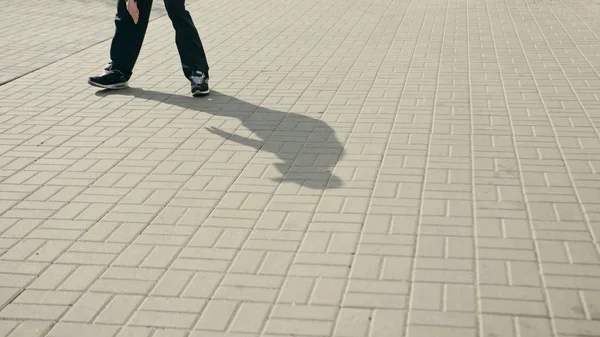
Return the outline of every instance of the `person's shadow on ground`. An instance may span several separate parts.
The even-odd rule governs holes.
[[[337,138],[333,129],[326,122],[296,113],[289,113],[269,109],[252,104],[213,90],[209,96],[202,98],[150,91],[137,88],[128,88],[115,91],[100,90],[96,95],[100,96],[117,95],[124,95],[131,96],[141,99],[151,100],[209,114],[240,119],[244,127],[257,136],[260,140],[240,136],[214,127],[206,128],[209,132],[218,135],[227,140],[248,146],[260,151],[267,151],[275,154],[283,162],[274,164],[281,174],[280,182],[292,182],[312,189],[326,189],[342,187],[342,181],[332,171],[344,154],[344,147]]]

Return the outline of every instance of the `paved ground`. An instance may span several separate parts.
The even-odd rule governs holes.
[[[600,15],[600,3],[594,0],[327,0],[282,1],[205,0],[189,3],[209,54],[213,96],[192,100],[181,73],[170,21],[160,14],[152,21],[131,90],[107,94],[86,86],[85,79],[105,65],[114,14],[109,2],[37,0],[3,4],[0,65],[5,68],[0,89],[0,337],[245,337],[249,336],[428,337],[493,337],[600,336]]]
[[[115,0],[29,0],[25,1],[8,1],[2,4],[0,16],[0,85],[30,73],[110,38],[114,32],[114,22],[109,18],[114,18],[115,10]],[[150,20],[164,16],[166,12],[161,4],[156,4]],[[190,0],[192,4],[199,0]]]

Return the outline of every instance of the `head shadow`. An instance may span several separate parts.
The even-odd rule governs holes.
[[[102,90],[97,92],[96,96],[124,95],[163,103],[217,116],[236,118],[240,120],[243,126],[252,133],[252,139],[213,127],[207,127],[206,130],[224,139],[253,148],[258,151],[265,151],[275,154],[281,162],[272,164],[282,176],[274,180],[281,182],[290,182],[313,189],[329,189],[342,187],[343,183],[341,179],[333,173],[333,169],[344,155],[344,148],[342,144],[337,138],[334,131],[326,122],[293,112],[288,113],[259,106],[219,92],[212,89],[210,95],[203,98],[196,98],[174,94],[170,94],[136,88],[129,88],[115,91]]]

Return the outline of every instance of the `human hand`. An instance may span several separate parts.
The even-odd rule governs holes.
[[[131,16],[135,24],[137,24],[139,19],[139,11],[137,5],[137,1],[135,0],[127,0],[127,5],[126,3],[127,10]]]

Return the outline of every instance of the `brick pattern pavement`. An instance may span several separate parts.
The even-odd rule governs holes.
[[[158,18],[151,24],[131,90],[106,94],[87,86],[84,79],[105,64],[109,42],[99,43],[0,87],[0,337],[202,337],[206,336],[485,337],[600,336],[600,138],[598,132],[600,104],[600,4],[594,1],[478,0],[225,1],[209,0],[190,6],[210,56],[213,96],[194,100],[181,73],[169,18]]]
[[[2,3],[2,10],[0,14],[0,85],[9,82],[83,50],[111,38],[114,31],[114,22],[109,18],[114,18],[116,0],[29,0],[25,1],[6,1]],[[158,18],[166,14],[160,0],[155,2],[151,20]],[[197,0],[187,0],[193,6]]]

